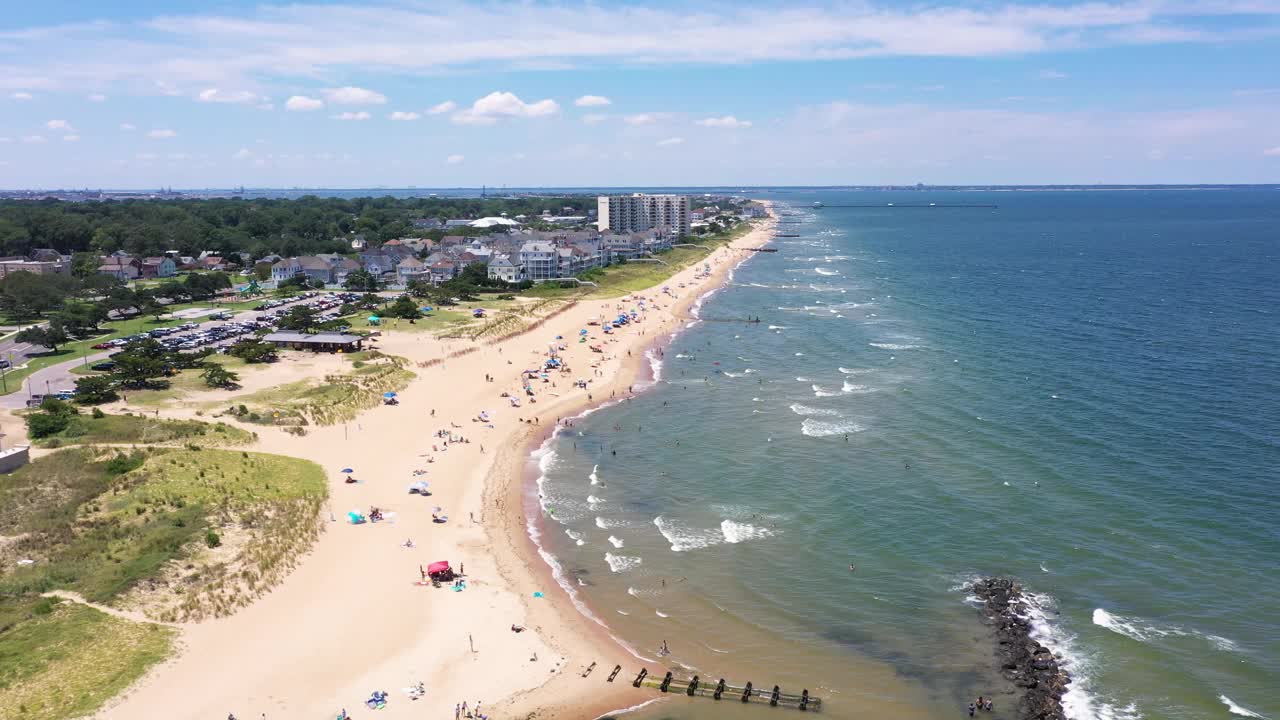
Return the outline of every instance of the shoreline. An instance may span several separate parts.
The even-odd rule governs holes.
[[[561,587],[530,536],[524,503],[529,454],[553,433],[556,419],[592,411],[641,384],[649,350],[687,328],[691,308],[727,283],[735,267],[755,254],[739,248],[769,243],[776,218],[772,215],[748,234],[636,295],[651,298],[640,321],[591,339],[605,350],[594,354],[586,343],[565,343],[564,362],[586,377],[598,370],[587,391],[542,383],[527,405],[509,407],[503,391],[521,398],[521,371],[544,358],[551,335],[571,336],[595,317],[615,314],[623,299],[582,299],[522,333],[488,344],[393,332],[376,339],[377,350],[410,359],[418,376],[399,394],[400,406],[379,406],[342,425],[312,426],[300,437],[264,427],[253,450],[311,459],[327,470],[330,497],[326,530],[284,581],[233,615],[183,627],[180,652],[153,668],[142,680],[100,709],[96,717],[147,716],[159,706],[174,718],[241,717],[301,717],[364,709],[360,704],[374,689],[390,692],[391,701],[379,716],[391,718],[443,713],[462,701],[483,701],[487,714],[591,719],[654,699],[653,691],[633,689],[629,683],[640,663],[602,622],[590,621]],[[417,585],[419,565],[444,558],[465,571],[466,589],[458,592]],[[390,521],[355,526],[343,521],[347,508],[383,507]],[[309,374],[319,376],[344,368],[343,356],[308,356]],[[193,418],[200,400],[226,397],[209,392],[162,412],[167,418]],[[430,483],[431,499],[405,495],[405,486],[422,472]],[[422,699],[410,702],[399,689],[422,681],[428,691]],[[344,484],[344,467],[352,467],[359,484]],[[616,663],[625,666],[614,683],[604,682]],[[426,505],[453,519],[435,524]],[[488,408],[491,419],[476,416]]]
[[[511,542],[510,547],[534,574],[551,579],[573,608],[571,613],[563,610],[567,624],[579,624],[599,641],[606,642],[634,661],[654,663],[659,661],[645,656],[616,634],[608,624],[571,585],[558,561],[535,539],[550,529],[537,498],[537,480],[542,471],[536,462],[565,427],[560,421],[546,428],[525,433],[505,470],[496,462],[485,482],[505,486],[505,496],[518,513],[507,512],[504,534],[518,533],[521,541]],[[664,328],[650,340],[639,343],[602,390],[602,400],[572,403],[559,420],[576,420],[621,403],[654,387],[660,379],[661,362],[655,363],[651,351],[671,345],[676,337],[699,322],[697,314],[705,300],[728,285],[736,268],[756,255],[752,252],[725,247],[716,250],[701,262],[708,262],[716,254],[726,250],[727,259],[740,254],[738,261],[714,268],[709,278],[711,287],[696,295],[682,298],[669,308],[672,327]],[[644,691],[631,689],[627,680],[625,693],[618,693],[616,700],[573,705],[578,710],[569,716],[591,720],[609,715],[633,712],[663,700]],[[765,203],[770,215],[766,222],[747,236],[772,232],[776,220],[771,203]],[[603,391],[618,390],[637,385],[627,396],[603,398]],[[768,237],[750,247],[762,247],[772,240]],[[521,713],[532,710],[513,705],[511,711]],[[651,292],[656,288],[650,288],[637,294]],[[626,675],[626,664],[619,680]]]

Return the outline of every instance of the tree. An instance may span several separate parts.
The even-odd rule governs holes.
[[[48,347],[51,351],[56,352],[58,346],[67,342],[68,338],[60,322],[55,319],[46,326],[33,326],[20,331],[16,336],[17,341]]]
[[[378,290],[380,285],[379,279],[371,273],[363,269],[350,272],[344,282],[344,286],[347,290],[355,292],[374,292]]]
[[[202,374],[202,377],[207,386],[213,388],[232,388],[237,385],[239,378],[237,374],[229,370],[221,364],[211,362],[205,364]]]
[[[435,288],[430,282],[419,278],[416,278],[409,281],[406,288],[407,292],[414,297],[421,298],[426,298],[430,296]]]
[[[316,315],[317,311],[311,307],[303,306],[295,306],[283,315],[277,323],[277,327],[283,330],[292,330],[300,332],[308,332],[317,325]]]
[[[242,359],[251,364],[257,363],[274,362],[277,357],[276,347],[268,343],[255,339],[245,339],[237,342],[228,349],[228,355]]]
[[[155,339],[148,339],[131,343],[113,358],[117,365],[111,374],[122,386],[138,388],[161,385],[154,381],[167,375],[170,366],[167,361],[169,353]]]
[[[62,325],[67,334],[76,337],[85,337],[95,333],[98,329],[100,323],[106,319],[107,314],[105,309],[99,303],[67,299],[55,317]]]
[[[110,377],[99,375],[77,378],[74,398],[76,402],[85,405],[95,405],[115,401],[119,397],[115,389],[115,384]]]
[[[80,284],[76,279],[61,274],[39,275],[23,271],[7,274],[0,282],[0,306],[17,319],[34,319],[61,306],[64,298],[79,290]]]
[[[53,397],[45,397],[38,410],[28,415],[25,419],[29,435],[33,438],[42,438],[54,435],[66,429],[78,412],[76,408],[68,403]]]
[[[72,256],[71,273],[76,277],[83,279],[97,274],[99,268],[101,263],[98,255],[90,252],[77,252]]]
[[[389,306],[385,309],[384,314],[390,317],[395,317],[407,319],[417,319],[422,317],[422,313],[414,302],[408,297],[402,295]]]

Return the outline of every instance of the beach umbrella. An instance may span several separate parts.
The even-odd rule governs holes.
[[[428,572],[433,574],[439,572],[450,570],[450,564],[446,561],[437,561],[428,565]]]
[[[351,468],[344,468],[339,472],[349,474],[355,471]]]
[[[384,393],[383,397],[388,399],[393,398],[397,396],[397,392],[389,391]]]

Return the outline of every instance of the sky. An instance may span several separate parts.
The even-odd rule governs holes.
[[[1280,0],[1146,0],[1107,2],[791,2],[412,1],[262,3],[237,0],[48,0],[8,4],[0,17],[0,188],[446,187],[1119,183],[1280,183]]]

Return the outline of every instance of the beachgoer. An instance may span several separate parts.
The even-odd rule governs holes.
[[[993,710],[993,700],[987,699],[986,701],[985,710],[989,712]]]
[[[977,699],[975,703],[976,707],[980,710],[984,709],[985,701],[984,697],[980,695]]]
[[[855,572],[856,568],[855,564],[850,563],[849,568],[850,572]]]
[[[968,704],[968,717],[975,717],[975,706],[972,702]]]

